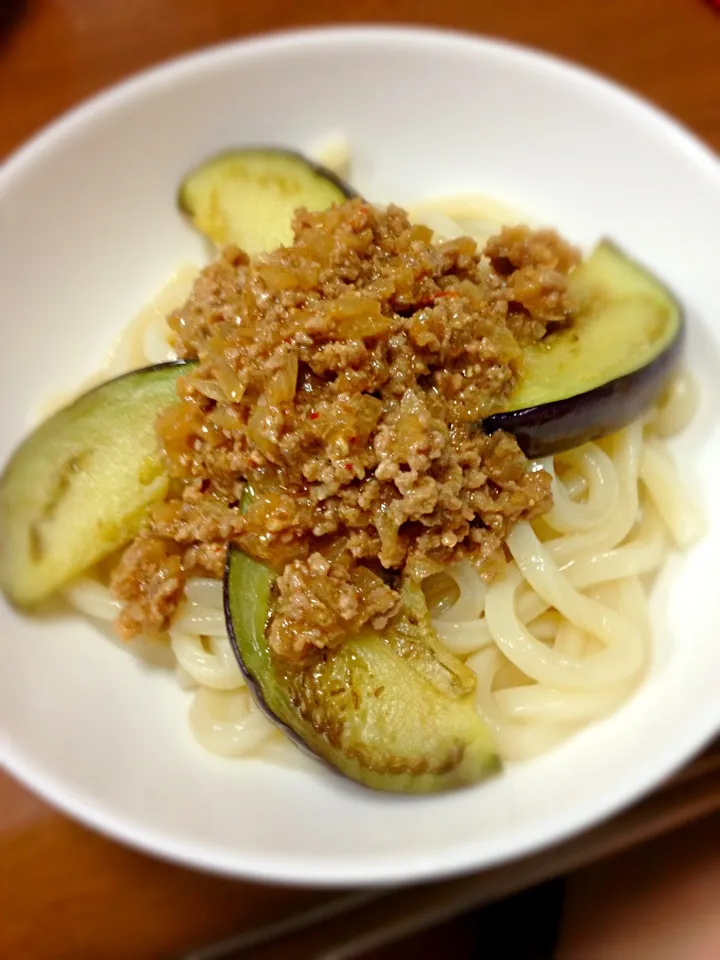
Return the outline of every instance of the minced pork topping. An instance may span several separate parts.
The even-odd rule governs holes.
[[[398,574],[421,580],[464,558],[490,576],[504,560],[503,542],[514,523],[536,517],[550,506],[550,477],[543,470],[532,470],[515,440],[503,431],[486,436],[476,424],[502,407],[522,374],[523,347],[571,320],[573,309],[565,281],[578,253],[554,232],[506,227],[480,250],[469,237],[439,243],[427,227],[412,225],[400,207],[376,208],[356,198],[322,213],[296,212],[293,245],[253,259],[234,246],[201,273],[186,304],[169,318],[181,358],[198,360],[178,382],[178,401],[161,415],[156,426],[170,477],[169,496],[155,508],[113,572],[111,585],[124,606],[117,625],[123,636],[164,630],[181,598],[187,576],[222,576],[229,543],[276,569],[274,614],[267,635],[275,653],[298,660],[314,648],[330,647],[363,627],[382,628],[399,609]]]

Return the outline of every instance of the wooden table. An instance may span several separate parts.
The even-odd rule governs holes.
[[[443,4],[428,0],[356,0],[355,4],[320,0],[119,0],[0,0],[0,159],[63,110],[105,86],[152,63],[207,44],[263,30],[331,22],[403,21],[459,27],[534,45],[585,64],[631,86],[679,118],[714,147],[720,150],[720,15],[709,0],[504,0],[448,0]],[[0,775],[0,958],[86,960],[168,957],[248,924],[281,915],[290,908],[322,898],[322,893],[272,889],[200,876],[143,857],[87,831],[59,815],[9,779]],[[425,939],[411,951],[418,960],[438,955],[440,940]],[[442,933],[444,951],[464,940],[461,927]],[[408,956],[409,944],[395,956]]]

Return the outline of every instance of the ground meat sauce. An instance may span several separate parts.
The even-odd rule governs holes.
[[[398,610],[397,573],[420,580],[465,557],[489,573],[504,559],[503,542],[514,523],[537,516],[550,506],[550,478],[543,470],[531,471],[514,438],[501,432],[486,437],[474,424],[502,407],[522,373],[522,347],[572,318],[566,279],[578,253],[552,232],[507,227],[480,251],[469,237],[437,243],[428,227],[412,225],[401,208],[378,209],[355,199],[322,213],[297,212],[294,224],[295,244],[252,260],[234,246],[202,272],[187,303],[169,319],[182,357],[200,361],[179,383],[179,401],[159,417],[158,430],[170,477],[169,495],[154,510],[112,574],[112,588],[124,604],[118,625],[122,636],[165,629],[190,575],[222,576],[228,542],[279,571],[269,642],[278,655],[299,659],[312,648],[331,646],[367,625],[381,629]],[[248,485],[252,493],[248,507],[242,500]]]

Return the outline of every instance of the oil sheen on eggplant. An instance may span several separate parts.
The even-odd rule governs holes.
[[[203,162],[185,177],[178,192],[178,205],[190,217],[197,228],[219,247],[233,242],[252,256],[292,243],[292,219],[295,210],[300,206],[312,211],[322,210],[356,195],[355,191],[331,171],[291,150],[266,147],[257,147],[224,151]]]
[[[266,627],[271,607],[273,572],[237,549],[230,549],[225,578],[225,614],[232,645],[249,686],[261,708],[295,742],[348,778],[376,790],[417,794],[443,791],[477,782],[500,768],[492,737],[474,707],[475,678],[471,671],[439,643],[432,629],[421,587],[407,584],[403,591],[404,610],[383,633],[367,632],[348,638],[338,649],[318,652],[300,665],[288,664],[273,655],[266,640]]]
[[[24,608],[39,603],[83,571],[133,538],[149,505],[164,498],[168,484],[155,432],[156,416],[175,399],[177,377],[190,365],[182,363],[165,363],[125,374],[89,391],[39,425],[18,447],[0,478],[0,588],[11,602]]]
[[[500,428],[514,434],[526,455],[533,458],[557,453],[621,429],[637,418],[659,398],[677,366],[684,340],[684,313],[675,298],[658,280],[607,239],[569,276],[569,287],[579,303],[578,315],[572,325],[552,333],[524,351],[524,373],[507,409],[482,420],[482,429],[489,433]]]

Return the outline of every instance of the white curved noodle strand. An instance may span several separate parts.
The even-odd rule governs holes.
[[[682,431],[691,421],[697,409],[699,402],[699,394],[696,380],[685,370],[681,370],[673,378],[668,388],[655,409],[648,417],[648,424],[656,436],[663,438],[673,436]]]
[[[526,760],[545,752],[563,741],[576,729],[577,725],[548,722],[541,720],[535,723],[515,722],[508,720],[499,707],[492,689],[493,682],[502,664],[502,656],[496,647],[491,647],[476,654],[467,661],[477,678],[476,701],[479,713],[494,735],[499,753],[503,759],[511,761]]]
[[[446,611],[437,617],[437,622],[448,620],[455,621],[475,621],[483,611],[487,586],[476,569],[467,561],[447,569],[448,574],[452,576],[460,589],[460,596],[451,609],[452,612]]]
[[[544,516],[544,521],[559,533],[569,533],[590,530],[606,523],[617,507],[619,496],[618,478],[610,457],[596,444],[587,444],[583,447],[566,453],[560,458],[563,464],[570,464],[585,481],[584,488],[586,499],[580,502],[574,499],[571,492],[553,470],[553,507]]]
[[[438,635],[449,649],[458,656],[466,656],[494,642],[493,638],[484,619],[456,622],[445,620],[434,620],[433,625]]]
[[[242,757],[256,752],[277,735],[275,728],[258,710],[247,690],[221,691],[206,688],[201,686],[194,695],[189,715],[189,721],[191,732],[202,747],[212,753],[227,757]]]
[[[244,680],[226,637],[222,638],[214,637],[207,638],[207,648],[201,636],[186,634],[172,627],[170,631],[171,647],[180,666],[199,686],[217,690],[234,690],[244,685]]]
[[[699,539],[703,532],[704,522],[697,505],[689,498],[677,497],[679,481],[675,467],[658,441],[648,440],[644,448],[640,476],[664,521],[676,545],[681,549],[686,549]]]
[[[460,595],[453,606],[433,620],[433,626],[448,648],[458,656],[467,655],[494,641],[482,617],[484,608],[487,586],[476,569],[469,563],[463,562],[447,570],[460,588]]]
[[[580,693],[576,691],[559,689],[547,686],[534,685],[503,689],[495,692],[496,704],[507,718],[533,721],[538,720],[549,722],[586,722],[607,714],[618,706],[625,698],[630,689],[627,685],[615,687],[610,686],[591,691]]]
[[[638,512],[638,492],[637,481],[643,437],[641,424],[636,422],[611,438],[608,443],[619,487],[617,507],[605,522],[591,529],[573,533],[568,536],[549,543],[547,547],[555,561],[562,564],[584,552],[593,553],[614,547],[627,536],[636,520]]]
[[[81,577],[68,586],[63,593],[70,604],[91,618],[109,622],[114,621],[121,609],[121,602],[111,594],[110,590],[97,580],[90,577]]]
[[[553,686],[588,688],[600,683],[615,683],[634,677],[642,666],[642,644],[636,627],[624,617],[575,591],[555,567],[548,562],[547,555],[534,551],[532,542],[524,544],[516,538],[512,551],[518,567],[511,566],[507,573],[488,591],[486,614],[489,628],[497,645],[509,660],[533,680]],[[524,576],[532,578],[542,597],[578,628],[600,639],[606,648],[593,659],[581,660],[567,657],[537,640],[520,621],[515,611],[515,593]]]
[[[185,590],[185,596],[188,602],[198,604],[199,606],[210,607],[215,609],[222,608],[223,602],[223,584],[221,579],[193,577],[187,580]]]
[[[181,632],[196,634],[206,636],[227,638],[227,630],[223,608],[213,608],[205,604],[195,603],[187,603],[180,606],[173,620],[173,628]]]

